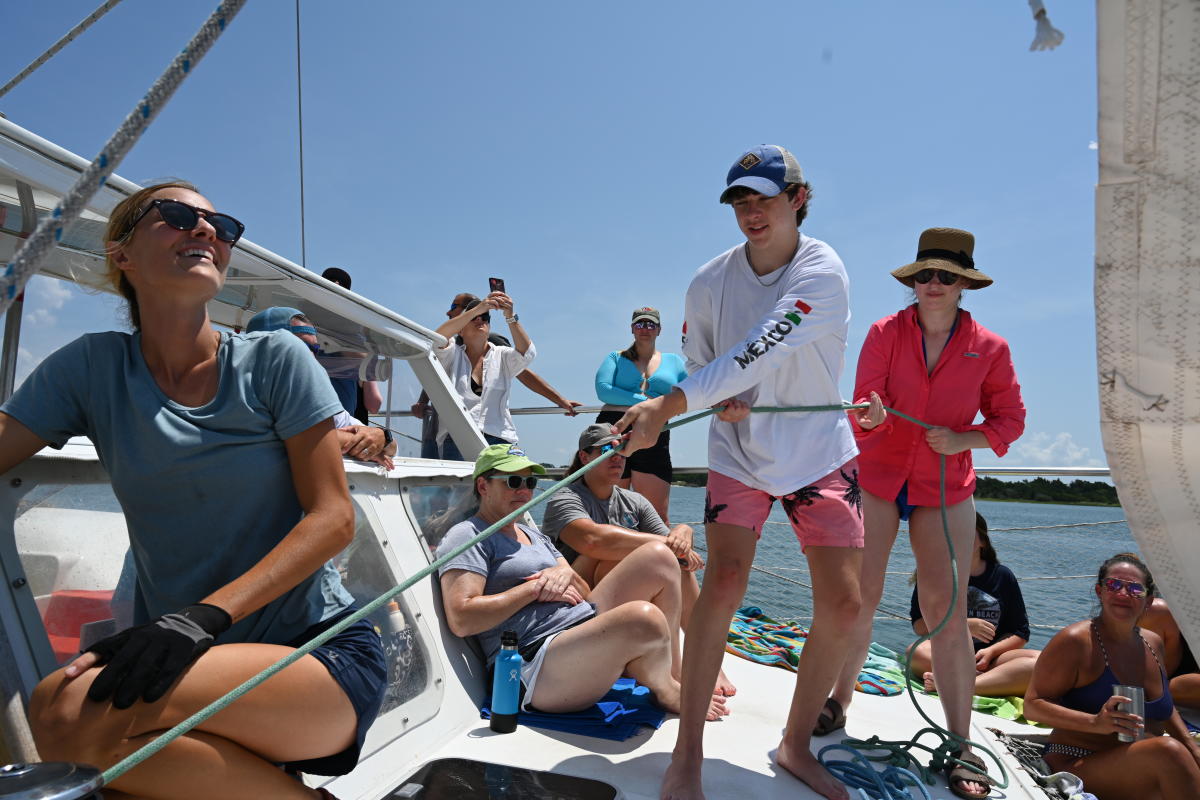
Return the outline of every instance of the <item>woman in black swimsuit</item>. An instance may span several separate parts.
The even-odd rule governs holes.
[[[1054,727],[1043,757],[1052,771],[1070,771],[1082,779],[1086,789],[1104,800],[1131,798],[1142,800],[1192,799],[1200,797],[1200,751],[1173,705],[1167,682],[1162,639],[1152,631],[1141,629],[1137,624],[1155,589],[1149,571],[1137,556],[1125,552],[1107,560],[1100,568],[1095,589],[1101,611],[1093,620],[1076,623],[1055,634],[1037,661],[1025,702],[1025,717]],[[1123,698],[1113,693],[1113,684],[1144,687],[1145,719],[1116,708]],[[1134,742],[1119,742],[1118,733],[1139,735]]]

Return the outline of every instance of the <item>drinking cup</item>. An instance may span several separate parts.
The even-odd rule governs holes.
[[[1119,702],[1116,710],[1133,714],[1144,719],[1145,710],[1144,693],[1144,687],[1114,684],[1112,690],[1114,696],[1122,696],[1130,699],[1130,702]],[[1140,738],[1139,733],[1123,733],[1118,733],[1119,742],[1131,742]]]

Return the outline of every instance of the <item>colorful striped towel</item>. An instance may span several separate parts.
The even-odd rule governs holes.
[[[795,671],[808,632],[798,624],[779,622],[765,615],[759,607],[747,606],[737,611],[731,623],[726,646],[727,651],[752,661]],[[903,689],[904,673],[897,654],[882,645],[873,643],[856,686],[857,690],[865,693],[886,696],[898,695]]]

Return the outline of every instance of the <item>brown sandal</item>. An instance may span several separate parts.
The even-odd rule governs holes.
[[[832,697],[828,697],[825,702],[824,707],[818,718],[817,723],[813,730],[813,736],[825,736],[844,728],[846,724],[846,717],[843,708],[839,702]]]
[[[958,764],[953,761],[947,761],[945,771],[948,789],[957,797],[967,800],[982,800],[991,794],[991,787],[995,782],[987,773],[985,762],[980,756],[972,752],[965,752],[961,750],[951,754],[951,758],[963,762],[968,765]],[[961,786],[968,782],[984,783],[987,787],[982,794],[969,792]]]

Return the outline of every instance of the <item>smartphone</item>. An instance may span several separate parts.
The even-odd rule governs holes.
[[[503,279],[494,277],[489,277],[489,293],[494,292],[505,292],[505,283]]]

